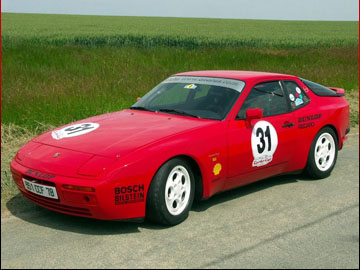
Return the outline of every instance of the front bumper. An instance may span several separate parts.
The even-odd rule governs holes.
[[[66,177],[58,175],[54,175],[49,179],[49,173],[38,171],[33,168],[28,168],[20,164],[14,159],[10,165],[14,181],[23,195],[32,202],[47,209],[58,212],[71,215],[104,220],[123,220],[141,218],[145,217],[145,200],[134,203],[117,204],[116,199],[115,189],[119,189],[119,183],[115,183],[103,181]],[[58,195],[58,199],[47,198],[29,191],[24,187],[23,178],[32,181],[36,181],[42,185],[55,187]],[[94,188],[95,192],[89,192],[65,189],[63,185],[70,185],[88,187]],[[34,176],[34,171],[39,172]],[[120,182],[125,185],[127,182]]]

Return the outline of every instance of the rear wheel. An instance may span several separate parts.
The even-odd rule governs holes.
[[[190,167],[186,161],[180,158],[174,158],[163,164],[155,175],[149,189],[147,204],[147,217],[152,221],[166,225],[175,225],[180,223],[186,219],[193,202],[195,185],[194,180],[194,175]]]
[[[308,160],[305,170],[311,177],[319,179],[329,176],[335,165],[337,158],[338,147],[337,138],[335,133],[332,128],[326,127],[319,131],[314,140],[310,149]]]

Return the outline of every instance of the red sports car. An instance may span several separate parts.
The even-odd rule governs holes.
[[[11,164],[11,168],[15,182],[24,196],[33,202],[48,209],[71,215],[100,219],[142,219],[146,217],[153,221],[168,225],[175,225],[186,219],[191,208],[194,198],[205,199],[217,193],[276,175],[292,172],[306,172],[310,177],[319,178],[327,177],[334,168],[338,152],[342,147],[349,129],[349,106],[344,97],[344,89],[323,86],[295,76],[270,73],[238,71],[199,71],[176,74],[166,79],[140,99],[129,109],[88,118],[45,133],[29,142],[20,149]]]

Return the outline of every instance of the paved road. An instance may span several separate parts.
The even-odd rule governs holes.
[[[7,205],[12,215],[1,219],[1,268],[359,268],[359,142],[358,135],[351,135],[343,150],[339,152],[338,162],[330,178],[319,180],[311,180],[298,176],[285,176],[273,178],[218,195],[209,200],[195,204],[188,219],[178,226],[166,228],[146,223],[140,224],[98,221],[58,214],[36,207],[30,213],[16,212],[13,201],[20,199],[15,197]]]

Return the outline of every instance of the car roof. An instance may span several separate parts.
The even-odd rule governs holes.
[[[195,76],[214,77],[234,79],[246,81],[249,81],[265,79],[292,79],[297,78],[296,76],[277,73],[264,72],[252,71],[248,71],[226,70],[204,70],[202,71],[195,71],[179,73],[175,74],[177,76]]]

